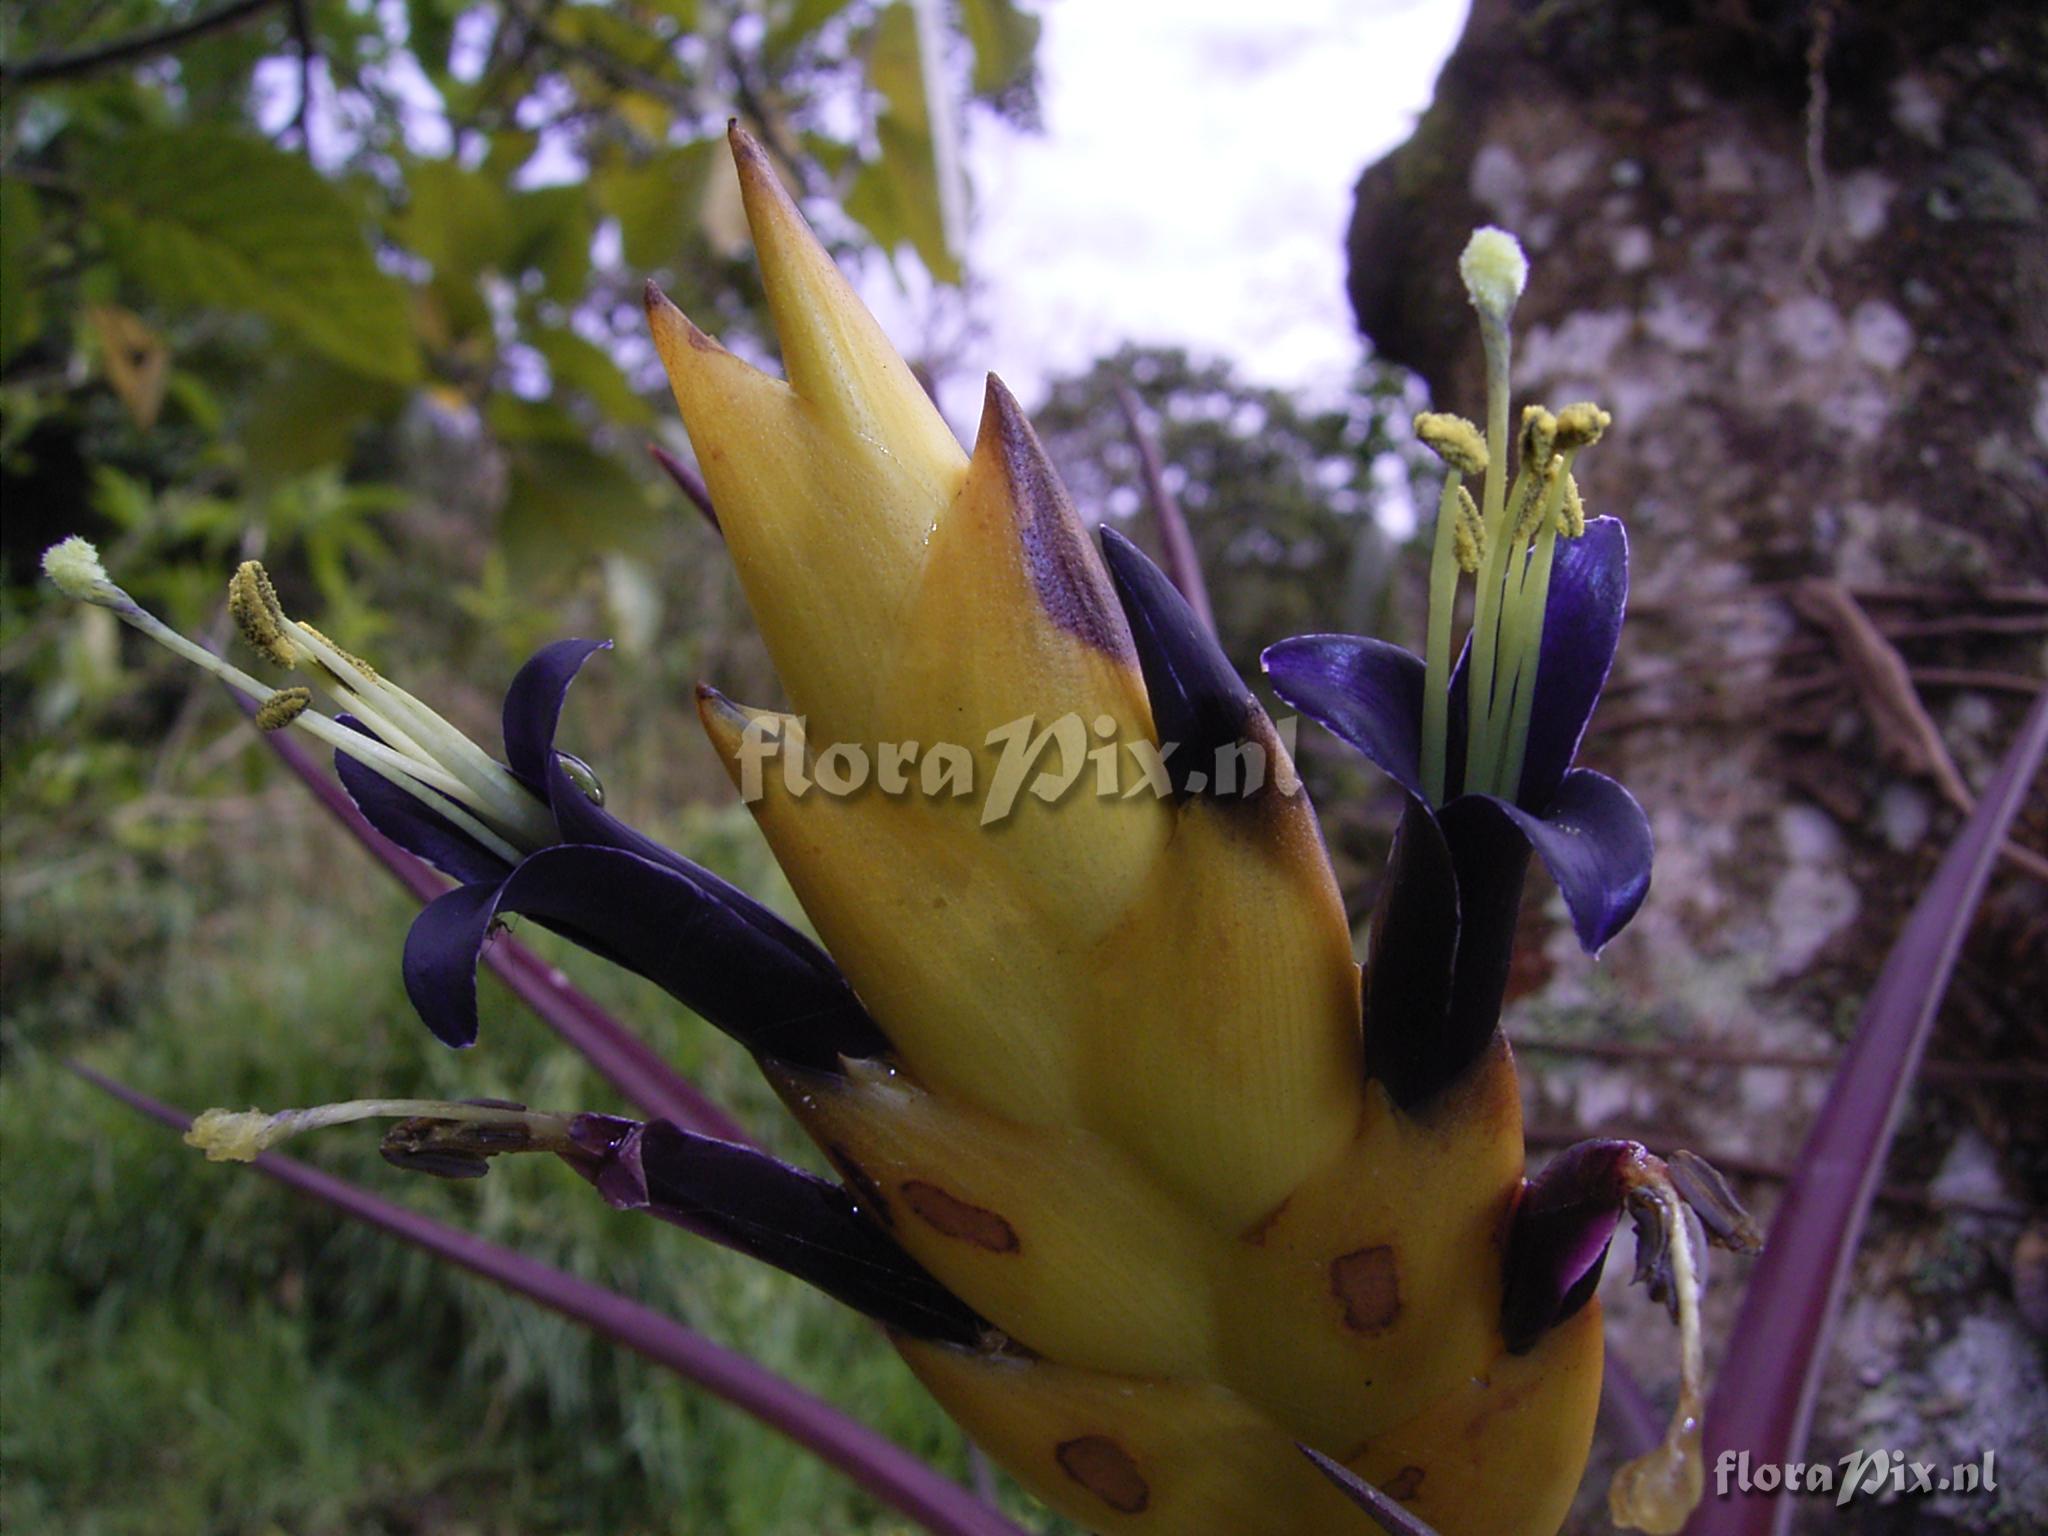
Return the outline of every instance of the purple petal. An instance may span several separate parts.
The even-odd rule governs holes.
[[[496,883],[510,873],[510,865],[419,799],[339,750],[333,756],[337,776],[363,817],[384,837],[463,884],[482,882]],[[351,717],[340,717],[346,723],[360,727]]]
[[[976,1343],[988,1324],[941,1285],[864,1214],[844,1188],[754,1150],[687,1133],[658,1120],[627,1131],[587,1174],[607,1201],[620,1210],[641,1210],[790,1273],[889,1327],[923,1338],[959,1344]]]
[[[1498,814],[1483,796],[1462,796],[1438,816],[1457,879],[1460,904],[1460,926],[1456,966],[1445,1031],[1468,1060],[1480,1052],[1496,1031],[1511,969],[1512,953],[1526,875],[1530,843],[1518,827]]]
[[[1652,833],[1643,811],[1624,786],[1592,770],[1576,769],[1566,775],[1540,817],[1489,795],[1469,797],[1494,808],[1520,828],[1546,866],[1564,898],[1583,949],[1594,955],[1632,919],[1649,890],[1653,850]]]
[[[810,943],[729,886],[700,870],[692,875],[617,849],[568,844],[530,855],[500,886],[469,886],[438,899],[421,912],[406,940],[404,971],[409,995],[434,1034],[453,1045],[469,1045],[477,1033],[474,969],[500,912],[529,914],[597,953],[651,980],[759,1056],[836,1074],[842,1056],[873,1057],[887,1053],[887,1042],[837,972]]]
[[[565,694],[586,660],[595,652],[610,648],[611,642],[582,639],[566,639],[544,646],[523,665],[506,693],[502,710],[502,730],[508,765],[535,793],[546,795],[547,770],[554,760],[554,740]]]
[[[1386,642],[1347,635],[1307,635],[1284,640],[1266,649],[1261,661],[1278,695],[1353,746],[1418,800],[1424,799],[1420,762],[1425,665],[1419,657]]]
[[[1505,1255],[1502,1332],[1509,1350],[1518,1354],[1532,1347],[1542,1334],[1582,1309],[1596,1287],[1631,1184],[1630,1175],[1648,1156],[1639,1144],[1616,1139],[1580,1142],[1557,1154],[1536,1178],[1525,1184],[1514,1214]]]
[[[1167,576],[1125,537],[1105,525],[1100,532],[1106,564],[1136,648],[1168,774],[1177,794],[1191,793],[1194,775],[1207,782],[1220,752],[1250,737],[1261,707],[1237,673],[1215,637]]]
[[[1446,1036],[1459,936],[1458,884],[1449,848],[1434,816],[1419,799],[1411,798],[1398,828],[1375,905],[1364,982],[1364,1052],[1367,1069],[1403,1108],[1415,1108],[1455,1077],[1473,1053]]]
[[[1626,531],[1618,518],[1602,517],[1588,522],[1583,538],[1558,540],[1549,590],[1528,739],[1517,800],[1522,806],[1539,807],[1549,803],[1570,767],[1612,666],[1629,592]]]

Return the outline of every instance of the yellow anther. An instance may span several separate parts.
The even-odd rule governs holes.
[[[300,621],[297,626],[323,644],[360,673],[364,679],[375,682],[380,678],[375,668],[361,658],[339,646],[313,626]]]
[[[312,699],[311,691],[304,687],[292,687],[275,691],[259,706],[254,718],[258,728],[266,732],[273,732],[285,728],[310,706]]]
[[[1468,420],[1455,414],[1427,412],[1417,416],[1413,424],[1417,437],[1449,466],[1467,476],[1478,477],[1486,474],[1489,459],[1483,435],[1478,427]]]
[[[1520,469],[1532,475],[1539,474],[1548,466],[1557,445],[1558,419],[1541,405],[1531,405],[1524,408],[1519,439]]]
[[[300,651],[284,634],[285,620],[273,587],[262,565],[252,560],[243,562],[236,570],[229,584],[229,610],[245,642],[254,650],[275,664],[288,670],[297,667]]]
[[[1611,414],[1594,403],[1580,402],[1565,407],[1555,417],[1555,449],[1560,452],[1572,452],[1596,443],[1612,421]]]
[[[1562,459],[1551,456],[1545,459],[1542,471],[1523,480],[1523,491],[1514,508],[1513,543],[1519,546],[1535,536],[1541,525],[1543,509],[1556,489],[1559,477],[1565,473]]]
[[[1454,557],[1461,571],[1475,575],[1480,569],[1485,551],[1485,528],[1480,509],[1469,491],[1462,486],[1458,487],[1458,503],[1453,531]]]
[[[1579,487],[1574,476],[1566,472],[1563,498],[1557,514],[1558,535],[1569,538],[1583,537],[1586,529],[1586,513]]]

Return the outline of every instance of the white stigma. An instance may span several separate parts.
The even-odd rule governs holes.
[[[1473,304],[1483,316],[1504,324],[1526,287],[1528,272],[1527,258],[1513,234],[1489,225],[1473,232],[1460,258],[1459,270]]]
[[[75,534],[50,547],[42,557],[42,570],[64,595],[74,600],[91,603],[102,603],[116,592],[93,544]]]

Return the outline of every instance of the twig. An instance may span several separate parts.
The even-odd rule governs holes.
[[[1975,811],[1976,799],[1919,699],[1902,656],[1874,624],[1851,593],[1837,582],[1815,579],[1803,583],[1791,593],[1795,611],[1829,635],[1870,716],[1882,747],[1901,760],[1909,771],[1932,780],[1946,799],[1966,816]],[[2006,861],[2043,881],[2048,881],[2048,859],[2008,842],[1999,850]],[[2048,615],[2037,620],[2025,616],[2017,621],[2048,629]],[[1985,626],[1991,619],[1971,621]]]
[[[291,25],[299,55],[299,101],[294,117],[287,131],[296,133],[300,149],[311,158],[310,118],[314,81],[314,68],[319,52],[313,27],[309,0],[290,0]]]
[[[174,49],[191,40],[240,25],[276,5],[280,0],[231,0],[227,5],[154,32],[137,34],[95,47],[68,52],[35,56],[17,63],[0,61],[0,81],[12,87],[72,77],[119,64],[136,62]]]
[[[1840,1063],[1837,1054],[1754,1050],[1737,1046],[1676,1041],[1659,1043],[1611,1041],[1568,1041],[1518,1036],[1512,1039],[1513,1049],[1607,1060],[1638,1062],[1680,1061],[1710,1065],[1801,1071],[1833,1071]],[[2026,1061],[1989,1063],[1933,1061],[1923,1064],[1921,1075],[1929,1080],[1953,1083],[2007,1082],[2048,1084],[2048,1062]]]
[[[722,534],[721,524],[704,483],[695,471],[659,444],[649,443],[647,447],[648,454],[676,485],[683,494],[696,508],[714,532]]]
[[[1884,1185],[1877,1189],[1876,1198],[1890,1204],[1934,1212],[1951,1212],[2024,1222],[2033,1218],[2030,1207],[2017,1202],[1978,1199],[1973,1197],[1940,1195],[1920,1186]],[[1525,1141],[1532,1146],[1565,1147],[1589,1139],[1609,1138],[1635,1140],[1662,1157],[1674,1149],[1670,1139],[1635,1127],[1605,1127],[1589,1130],[1539,1124],[1525,1128]],[[1712,1151],[1697,1154],[1722,1172],[1742,1177],[1786,1183],[1799,1171],[1791,1165],[1726,1151]]]
[[[1182,509],[1166,483],[1164,468],[1158,444],[1143,425],[1138,397],[1122,379],[1115,381],[1115,395],[1139,458],[1143,477],[1161,541],[1164,570],[1209,632],[1216,634],[1214,615],[1196,550]]]

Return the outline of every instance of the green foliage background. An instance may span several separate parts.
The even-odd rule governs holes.
[[[719,139],[732,114],[762,137],[844,255],[878,254],[943,285],[967,281],[940,176],[934,87],[1029,125],[1037,21],[1010,0],[959,0],[933,57],[902,0],[662,0],[255,4],[175,48],[106,61],[95,52],[213,12],[209,5],[70,0],[0,11],[0,467],[6,503],[0,614],[5,1008],[0,1014],[1,1524],[11,1533],[686,1532],[701,1536],[908,1529],[803,1453],[699,1393],[555,1320],[235,1169],[212,1167],[65,1072],[73,1057],[178,1105],[310,1103],[375,1091],[619,1109],[609,1089],[487,981],[482,1046],[462,1056],[438,1048],[409,1014],[396,966],[410,903],[287,782],[226,700],[97,611],[68,608],[33,579],[40,549],[73,531],[97,540],[118,580],[180,628],[223,640],[223,579],[235,559],[260,553],[292,606],[493,743],[497,692],[533,645],[569,632],[614,634],[620,646],[578,689],[567,742],[600,769],[623,815],[796,915],[786,888],[693,726],[688,690],[700,676],[765,702],[776,688],[718,544],[645,458],[649,438],[685,448],[640,323],[639,287],[650,275],[742,352],[772,353]],[[1383,601],[1383,546],[1368,511],[1399,387],[1374,373],[1343,406],[1310,408],[1172,352],[1126,352],[1056,390],[1042,423],[1085,511],[1144,521],[1136,461],[1111,396],[1119,379],[1136,389],[1169,460],[1212,580],[1227,644],[1251,676],[1259,643],[1295,629],[1361,622]],[[321,1165],[663,1308],[847,1408],[956,1477],[970,1476],[965,1444],[872,1331],[789,1280],[652,1223],[614,1215],[559,1168],[507,1166],[473,1187],[397,1178],[364,1138],[338,1134],[306,1150]],[[581,982],[792,1159],[809,1160],[742,1052],[644,986],[529,930]],[[1032,1529],[1065,1530],[1002,1483],[1002,1501]]]

